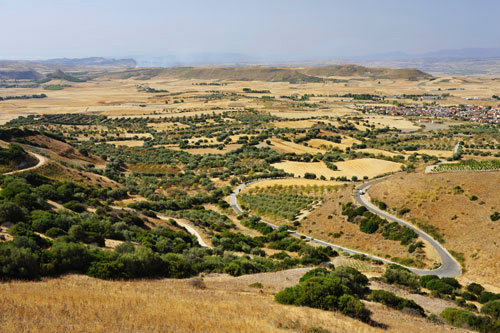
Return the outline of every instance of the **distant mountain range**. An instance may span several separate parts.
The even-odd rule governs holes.
[[[43,60],[0,60],[0,70],[33,71],[46,74],[51,73],[57,70],[72,71],[84,70],[85,71],[96,71],[132,68],[136,67],[137,63],[134,59],[115,59],[100,57],[91,57],[89,58],[74,58],[76,59],[63,58]]]
[[[173,68],[190,66],[195,67],[246,67],[258,65],[276,67],[320,67],[347,64],[354,64],[369,67],[379,67],[395,69],[417,69],[425,73],[458,75],[485,74],[500,75],[500,48],[465,48],[459,49],[442,50],[424,53],[412,54],[401,52],[393,52],[369,55],[325,58],[321,60],[305,60],[299,61],[263,59],[236,53],[197,53],[185,55],[149,56],[140,56],[123,59],[116,59],[100,57],[94,57],[74,59],[68,58],[60,58],[44,60],[0,60],[0,77],[5,77],[9,71],[19,71],[16,75],[20,78],[28,77],[33,78],[52,73],[59,69],[68,72],[76,72],[80,71],[91,72],[132,69],[138,67],[154,67]],[[15,73],[10,72],[14,78]],[[384,75],[380,73],[375,75]]]

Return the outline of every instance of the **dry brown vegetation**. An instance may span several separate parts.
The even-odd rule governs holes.
[[[418,259],[432,267],[434,263],[439,262],[439,258],[432,247],[428,246],[426,248],[429,254],[420,249],[411,254],[408,251],[408,246],[401,245],[399,242],[385,239],[380,233],[368,234],[362,232],[357,224],[347,222],[346,217],[342,215],[342,209],[341,204],[354,201],[352,197],[353,186],[342,186],[336,191],[329,192],[324,196],[323,203],[309,214],[306,218],[302,220],[298,231],[307,235],[349,248],[376,255],[380,257],[393,257]]]
[[[287,161],[273,164],[274,167],[284,170],[285,172],[292,173],[296,176],[304,177],[305,173],[314,173],[317,177],[324,176],[328,179],[343,176],[349,178],[355,176],[361,179],[365,176],[371,178],[382,174],[399,171],[402,168],[400,163],[370,158],[364,158],[334,163],[338,168],[338,170],[332,170],[327,167],[325,163],[321,162],[303,162]]]
[[[495,286],[500,285],[500,244],[498,238],[500,231],[500,223],[491,221],[490,216],[494,211],[500,211],[500,192],[497,187],[500,182],[500,172],[457,172],[440,174],[423,174],[419,173],[399,174],[372,186],[369,191],[371,197],[384,202],[390,207],[397,211],[403,208],[409,208],[410,212],[405,214],[404,218],[417,224],[427,224],[437,227],[445,240],[444,246],[449,250],[459,253],[465,258],[465,272],[464,277],[470,280]],[[478,200],[471,200],[472,196],[476,196]]]
[[[368,308],[373,311],[372,318],[379,323],[388,326],[387,330],[376,328],[339,314],[310,308],[281,305],[273,301],[273,294],[285,287],[296,284],[299,278],[306,272],[303,268],[289,271],[251,275],[235,278],[227,276],[209,276],[200,281],[163,279],[116,282],[99,280],[77,275],[70,275],[55,279],[46,279],[36,282],[23,282],[19,281],[0,284],[2,296],[0,323],[3,332],[160,332],[308,332],[321,328],[328,332],[410,332],[451,331],[450,327],[433,325],[424,319],[401,313],[379,304],[368,304]],[[263,289],[248,287],[255,282],[263,283]]]

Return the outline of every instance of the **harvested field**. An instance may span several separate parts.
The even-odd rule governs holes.
[[[351,137],[346,136],[342,136],[341,141],[341,143],[336,143],[322,139],[312,139],[308,141],[308,145],[312,147],[326,149],[340,148],[340,149],[344,150],[348,147],[351,147],[353,143],[359,144],[362,142],[358,140]]]
[[[437,228],[445,241],[444,245],[449,250],[461,253],[464,259],[466,269],[464,277],[472,281],[491,284],[500,288],[500,245],[497,238],[500,233],[500,224],[491,220],[489,216],[496,211],[500,212],[500,193],[497,188],[500,183],[500,172],[477,173],[473,172],[426,174],[416,173],[395,175],[382,182],[375,184],[370,188],[369,193],[372,198],[385,202],[390,207],[397,211],[403,208],[411,210],[403,216],[407,221],[412,221],[418,225],[430,225]]]
[[[357,151],[365,153],[373,154],[377,155],[381,155],[390,157],[394,157],[400,155],[404,156],[403,154],[399,153],[390,152],[385,150],[370,148],[367,148],[363,149],[355,150]]]
[[[140,140],[121,140],[117,141],[108,141],[105,143],[110,144],[117,146],[136,147],[141,147],[144,145],[144,141]]]
[[[406,119],[401,117],[397,117],[378,115],[370,115],[365,117],[365,119],[379,127],[385,127],[387,126],[392,128],[394,127],[401,130],[401,131],[406,132],[416,131],[420,129],[420,127],[414,124],[410,121]]]
[[[350,179],[351,177],[355,176],[361,179],[365,176],[372,178],[379,175],[391,172],[395,172],[401,170],[401,164],[393,162],[371,158],[364,158],[334,163],[339,169],[335,171],[330,169],[322,162],[299,162],[289,161],[273,164],[273,166],[286,172],[295,174],[295,176],[304,177],[305,173],[314,173],[317,177],[324,176],[328,179],[344,176]]]
[[[440,150],[436,150],[425,149],[421,150],[418,150],[414,152],[421,154],[426,154],[432,156],[436,156],[440,158],[447,158],[452,156],[453,155],[453,151]]]
[[[217,148],[198,148],[182,149],[177,146],[168,145],[169,150],[170,149],[177,150],[181,150],[191,154],[201,155],[206,154],[224,154],[230,151],[240,148],[243,144],[228,144],[227,146],[226,144],[222,150],[220,150]]]
[[[307,153],[312,154],[323,153],[326,151],[322,149],[318,149],[311,147],[304,146],[304,145],[286,141],[280,139],[270,138],[271,145],[270,147],[277,152],[282,153],[291,153],[302,154]]]
[[[299,120],[295,121],[280,121],[272,123],[277,127],[280,128],[288,128],[303,129],[307,129],[313,127],[317,122],[318,124],[318,120]]]
[[[285,287],[295,285],[307,269],[297,269],[283,272],[249,275],[235,278],[224,275],[206,276],[198,288],[191,279],[181,280],[170,279],[127,281],[103,281],[79,275],[69,275],[56,279],[46,279],[36,282],[26,282],[16,281],[0,285],[2,295],[0,324],[3,332],[80,332],[84,331],[101,332],[158,332],[162,331],[185,332],[308,332],[321,328],[333,332],[409,332],[452,331],[449,326],[438,326],[420,318],[392,310],[380,304],[368,303],[367,307],[373,312],[372,319],[387,326],[387,330],[376,328],[337,313],[312,308],[281,305],[273,301],[273,294]],[[255,282],[263,283],[263,289],[248,287]]]
[[[286,186],[319,186],[317,187],[326,186],[337,186],[346,184],[346,183],[335,181],[312,179],[296,178],[292,179],[288,178],[286,179],[273,179],[251,184],[245,188],[245,192],[248,189],[260,187],[265,187],[277,185]]]

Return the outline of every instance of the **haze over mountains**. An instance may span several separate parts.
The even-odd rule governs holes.
[[[243,67],[255,65],[282,67],[320,67],[330,65],[353,64],[371,67],[417,69],[424,72],[457,75],[480,74],[500,74],[500,48],[463,48],[465,49],[444,50],[415,54],[410,54],[402,52],[391,52],[380,54],[312,59],[278,59],[268,58],[264,60],[258,57],[235,53],[209,53],[175,54],[163,56],[136,56],[120,59],[99,57],[79,58],[60,58],[41,60],[0,60],[0,70],[34,71],[45,74],[53,72],[59,69],[66,71],[84,70],[89,71],[116,70],[139,67],[178,67],[195,66],[199,67],[208,66]],[[31,77],[37,76],[31,72]]]

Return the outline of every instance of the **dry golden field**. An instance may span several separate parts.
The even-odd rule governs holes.
[[[370,158],[364,158],[334,163],[339,169],[335,171],[330,169],[322,162],[304,162],[286,161],[273,164],[274,167],[284,170],[285,172],[292,173],[296,176],[304,177],[305,173],[314,173],[317,177],[324,176],[328,179],[335,177],[344,176],[350,179],[351,177],[355,176],[361,179],[365,176],[372,178],[379,175],[387,173],[399,171],[402,168],[400,163]]]
[[[263,181],[256,183],[251,184],[245,188],[245,190],[255,188],[265,188],[271,186],[277,185],[286,186],[317,186],[319,187],[324,186],[328,187],[329,186],[342,186],[346,183],[335,181],[324,180],[314,179],[307,179],[301,178],[299,179],[295,178],[293,179],[287,178],[283,179],[272,179]]]
[[[271,144],[270,148],[280,153],[291,153],[302,154],[307,153],[311,154],[324,153],[325,150],[306,146],[299,144],[274,138],[270,139]]]
[[[500,182],[500,172],[457,172],[453,173],[429,174],[414,173],[395,175],[382,182],[373,185],[369,191],[371,197],[384,202],[391,208],[398,210],[405,207],[411,210],[404,216],[405,220],[431,225],[437,227],[445,241],[444,245],[447,249],[461,254],[465,261],[465,269],[464,278],[484,284],[500,287],[500,244],[498,238],[500,234],[500,223],[491,221],[490,216],[493,212],[500,211],[500,192],[497,187]],[[476,196],[478,200],[471,200],[472,196]]]
[[[496,106],[494,101],[480,100],[466,101],[467,97],[489,98],[500,90],[500,82],[487,76],[482,76],[475,78],[446,76],[430,81],[410,81],[402,79],[376,79],[342,77],[347,83],[337,82],[291,84],[287,82],[240,81],[226,81],[227,85],[215,87],[222,93],[242,93],[243,88],[271,91],[268,95],[277,98],[272,102],[265,102],[257,99],[264,94],[255,94],[251,96],[238,96],[236,100],[199,98],[215,88],[192,84],[203,82],[209,83],[215,80],[174,79],[176,78],[157,76],[146,80],[133,78],[119,78],[121,75],[106,75],[87,82],[72,82],[70,87],[57,91],[48,91],[41,88],[12,88],[2,89],[0,96],[13,96],[21,94],[35,94],[46,93],[48,97],[41,99],[0,101],[0,122],[5,122],[21,115],[65,113],[95,113],[118,117],[126,116],[145,117],[167,117],[219,112],[250,107],[267,111],[277,116],[290,118],[319,117],[333,117],[349,115],[362,115],[354,109],[354,101],[349,98],[333,97],[349,93],[359,94],[366,93],[385,95],[434,93],[439,87],[442,92],[448,92],[452,95],[447,99],[439,100],[439,104],[478,104],[488,106]],[[293,95],[314,94],[318,97],[312,97],[311,102],[326,102],[326,108],[318,110],[291,110],[284,101],[277,100],[283,95]],[[379,116],[367,119],[378,126],[396,127],[405,131],[419,129],[408,121]],[[165,89],[170,92],[166,94],[151,94],[139,90],[136,86],[146,86],[158,89]],[[51,84],[66,83],[65,81],[55,80]],[[173,103],[182,99],[183,103]]]
[[[433,248],[428,245],[425,249],[428,253],[417,251],[412,254],[408,253],[408,246],[403,246],[398,242],[385,239],[380,233],[368,234],[362,232],[357,224],[347,222],[346,217],[342,215],[342,210],[341,203],[354,202],[352,197],[353,187],[349,186],[346,187],[342,186],[337,191],[333,191],[326,194],[320,206],[312,211],[306,218],[302,220],[298,231],[307,235],[333,243],[382,257],[388,257],[411,258],[420,260],[430,267],[435,263],[439,262],[439,257]],[[340,237],[334,237],[335,233],[340,233]]]
[[[373,312],[372,317],[378,324],[387,325],[387,329],[376,328],[340,314],[311,308],[280,305],[273,300],[273,294],[285,287],[296,284],[306,269],[297,269],[283,272],[249,275],[237,278],[217,275],[204,278],[202,288],[196,287],[188,280],[174,280],[170,279],[125,281],[104,281],[78,275],[69,275],[54,279],[45,279],[35,282],[18,281],[0,284],[2,296],[0,323],[3,332],[183,332],[311,332],[322,329],[326,332],[449,332],[452,328],[433,324],[423,319],[396,311],[379,304],[370,303],[366,306]],[[248,287],[255,282],[263,283],[264,289]]]

